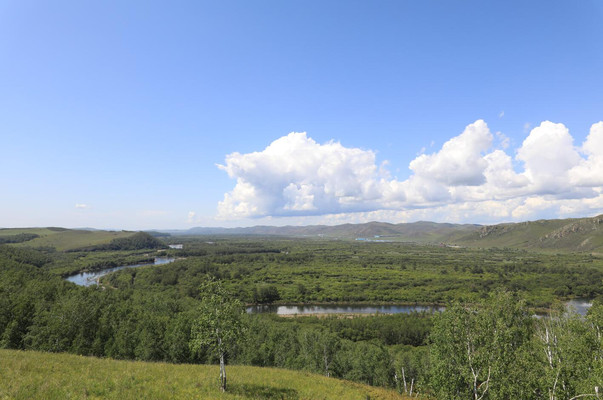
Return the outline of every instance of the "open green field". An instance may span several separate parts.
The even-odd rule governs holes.
[[[18,228],[14,229],[0,229],[0,237],[12,236],[22,234],[31,234],[38,235],[39,237],[20,243],[11,244],[14,246],[39,248],[42,247],[50,247],[54,248],[58,251],[66,251],[109,243],[113,239],[129,237],[135,234],[135,232],[127,231],[97,231],[75,230],[60,228]]]
[[[242,366],[227,366],[229,391],[221,394],[218,384],[218,366],[196,365],[181,365],[110,360],[64,354],[43,353],[27,351],[0,350],[0,399],[87,399],[91,398],[116,399],[275,399],[340,399],[357,400],[376,399],[390,400],[406,398],[392,391],[308,373],[279,369]]]

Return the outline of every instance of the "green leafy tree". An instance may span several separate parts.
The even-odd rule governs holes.
[[[226,391],[227,387],[225,364],[228,352],[233,350],[234,346],[245,331],[243,320],[244,309],[241,303],[236,299],[222,286],[221,282],[210,278],[200,286],[201,303],[198,312],[198,318],[193,322],[190,345],[192,351],[197,353],[207,349],[220,360],[220,387],[222,391]]]
[[[527,398],[524,391],[534,382],[525,382],[525,375],[516,374],[521,357],[529,343],[533,333],[533,322],[523,303],[509,292],[496,291],[483,306],[474,308],[454,305],[435,318],[434,326],[430,336],[432,344],[431,348],[432,384],[438,394],[438,398],[455,399],[471,399],[478,400],[485,399],[500,400],[512,398]]]
[[[548,318],[543,318],[539,323],[537,333],[537,342],[543,373],[541,377],[541,390],[550,400],[588,398],[601,398],[603,393],[598,393],[602,384],[602,369],[603,365],[600,332],[597,315],[601,313],[600,306],[595,305],[590,311],[586,320],[573,312],[565,312],[562,307],[552,311]]]

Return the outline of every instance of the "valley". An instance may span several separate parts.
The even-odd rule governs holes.
[[[316,398],[289,383],[284,393],[266,385],[254,394],[237,392],[242,387],[256,387],[264,372],[244,368],[266,367],[308,372],[339,378],[345,388],[360,384],[390,389],[385,396],[370,394],[374,398],[408,395],[411,380],[415,397],[444,399],[449,397],[450,373],[463,378],[468,360],[462,349],[469,343],[477,349],[482,365],[496,369],[495,390],[516,390],[509,367],[520,371],[526,361],[549,376],[539,352],[542,329],[557,329],[559,360],[579,354],[588,374],[582,375],[568,364],[558,364],[574,394],[587,393],[601,379],[600,344],[594,337],[601,318],[603,287],[603,258],[598,252],[600,217],[591,219],[542,221],[486,227],[424,223],[393,227],[386,224],[350,225],[285,233],[277,228],[270,234],[253,232],[194,235],[189,232],[107,232],[45,228],[0,230],[0,321],[0,348],[28,351],[24,354],[0,352],[0,360],[18,356],[20,366],[38,351],[175,364],[215,364],[217,360],[209,347],[194,351],[190,345],[205,293],[199,290],[210,280],[218,282],[231,299],[241,305],[239,318],[245,330],[228,351],[227,363],[234,376],[250,374],[252,381],[240,384],[233,376],[235,398]],[[108,388],[100,388],[93,380],[72,389],[81,397],[90,390],[103,398],[132,394],[115,376]],[[24,398],[29,384],[60,396],[63,390],[17,380],[7,397]],[[518,342],[499,343],[491,327],[498,326],[517,330]],[[176,379],[172,390],[176,398],[200,387]],[[510,344],[507,367],[499,366],[491,356]],[[551,381],[525,378],[523,384],[543,391]],[[581,315],[564,312],[567,301],[579,307]],[[170,398],[163,384],[155,389],[159,398]],[[51,379],[60,379],[61,368],[59,360]],[[11,367],[0,378],[20,373]],[[576,242],[584,250],[590,242],[589,251],[575,251]],[[142,370],[133,374],[135,380],[144,375]],[[547,327],[549,320],[561,325]],[[534,319],[535,312],[545,318]],[[480,376],[485,383],[492,378]]]

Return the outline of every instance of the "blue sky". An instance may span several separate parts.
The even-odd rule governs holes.
[[[484,223],[603,214],[603,124],[603,6],[600,1],[197,1],[183,2],[116,1],[96,2],[66,1],[45,2],[0,0],[0,227],[53,226],[133,229],[361,222],[372,220],[403,222],[418,220]]]

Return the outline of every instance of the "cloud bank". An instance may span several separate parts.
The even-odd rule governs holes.
[[[235,186],[218,205],[218,217],[224,219],[307,216],[339,216],[347,220],[382,220],[399,221],[422,219],[462,222],[480,222],[587,215],[603,212],[603,122],[595,123],[582,146],[576,146],[567,128],[562,124],[545,121],[531,130],[519,148],[511,156],[507,152],[509,141],[502,133],[492,134],[484,120],[478,120],[464,128],[463,132],[447,141],[436,153],[418,155],[409,165],[412,174],[404,181],[391,178],[386,168],[387,162],[377,165],[375,151],[345,147],[339,142],[317,143],[305,133],[291,133],[274,141],[262,151],[246,154],[234,153],[227,155],[224,165],[217,165],[236,181]]]

